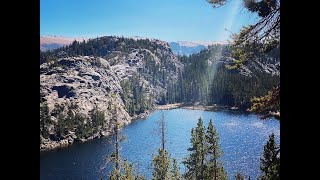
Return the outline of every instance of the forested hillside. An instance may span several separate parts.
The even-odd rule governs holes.
[[[170,84],[168,87],[168,92],[166,100],[170,103],[175,102],[188,102],[199,101],[206,105],[216,104],[221,105],[235,106],[247,109],[251,104],[250,99],[254,97],[263,95],[274,86],[278,84],[280,80],[280,62],[279,49],[275,49],[275,50],[266,55],[262,55],[256,59],[236,70],[229,70],[228,66],[232,65],[232,61],[229,60],[231,50],[229,46],[223,45],[212,45],[208,50],[204,50],[199,53],[188,56],[180,56],[179,59],[184,65],[184,71],[180,74],[179,79],[176,84]]]

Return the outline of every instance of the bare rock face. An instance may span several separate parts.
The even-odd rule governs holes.
[[[131,123],[131,118],[125,109],[122,99],[121,100],[122,89],[118,78],[110,68],[109,63],[105,60],[106,59],[82,56],[84,57],[73,57],[60,59],[54,64],[42,64],[40,68],[45,72],[40,75],[40,89],[43,99],[48,104],[49,112],[53,110],[56,105],[59,104],[64,106],[72,103],[78,105],[76,112],[88,118],[89,111],[96,107],[105,113],[106,121],[109,122],[112,116],[110,113],[108,108],[110,105],[114,107],[119,107],[117,116],[120,122],[126,124]],[[43,140],[40,149],[49,149],[62,146],[73,143],[76,138],[75,136],[70,134],[64,139],[57,141],[53,141],[49,139]],[[105,127],[103,131],[86,139],[91,139],[100,136],[100,134],[109,134],[110,128]],[[56,119],[54,116],[50,118],[54,121]],[[55,133],[52,130],[51,133]],[[80,138],[79,141],[83,141]]]

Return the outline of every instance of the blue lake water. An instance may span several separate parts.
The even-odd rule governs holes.
[[[268,139],[269,134],[274,133],[278,144],[280,144],[280,122],[273,118],[262,120],[256,115],[227,111],[212,112],[199,110],[175,109],[165,111],[156,111],[147,118],[135,121],[121,130],[126,136],[126,142],[121,144],[121,157],[135,163],[139,172],[145,174],[147,178],[152,178],[152,169],[151,162],[153,153],[157,153],[157,149],[161,146],[161,138],[159,132],[159,122],[162,112],[165,112],[166,126],[166,147],[171,155],[181,163],[188,154],[187,148],[190,148],[190,133],[192,128],[196,126],[199,117],[202,117],[206,128],[210,119],[213,119],[213,123],[220,137],[220,145],[224,153],[221,160],[228,175],[229,179],[233,179],[237,172],[239,171],[255,180],[260,173],[259,165],[264,145]],[[112,138],[100,138],[83,143],[77,143],[69,147],[45,152],[40,152],[40,176],[42,180],[61,179],[98,179],[101,175],[100,168],[106,155],[113,151],[113,147]],[[184,165],[180,163],[181,173],[185,171]],[[106,178],[110,168],[108,168],[103,173]]]

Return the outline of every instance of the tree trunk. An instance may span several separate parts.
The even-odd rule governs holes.
[[[120,176],[119,175],[120,171],[120,167],[119,162],[120,161],[119,154],[119,147],[118,132],[118,120],[119,119],[115,118],[115,140],[116,152],[115,157],[116,155],[115,159],[116,157],[116,171],[117,169],[116,175],[116,179],[119,180],[120,180]],[[116,111],[117,113],[117,110]]]
[[[162,141],[162,148],[164,151],[165,147],[165,119],[164,114],[162,111],[161,123],[161,127]]]

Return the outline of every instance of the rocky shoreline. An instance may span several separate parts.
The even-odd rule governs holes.
[[[47,139],[43,140],[46,141],[42,144],[40,144],[40,152],[45,151],[53,150],[55,149],[64,148],[69,146],[73,144],[74,143],[85,142],[94,139],[99,138],[104,136],[108,136],[112,134],[112,132],[101,131],[101,132],[94,134],[94,135],[87,138],[85,138],[77,139],[77,137],[72,135],[69,135],[65,138],[61,140],[57,141],[52,141]]]
[[[72,144],[76,143],[80,143],[84,142],[98,138],[99,138],[112,135],[114,133],[110,132],[101,132],[99,133],[98,133],[93,136],[89,137],[85,139],[84,138],[80,139],[76,139],[76,140],[70,136],[66,138],[59,141],[48,141],[47,143],[41,144],[40,145],[40,152],[43,152],[52,150],[56,149],[65,148],[72,145]]]
[[[94,135],[85,139],[84,138],[80,139],[75,139],[77,138],[71,135],[70,135],[63,139],[59,141],[49,141],[48,139],[46,143],[40,144],[40,152],[48,151],[56,149],[68,147],[74,143],[79,143],[88,141],[94,139],[106,136],[109,136],[113,134],[111,131],[105,132],[107,131],[102,131],[98,133],[97,133]],[[132,116],[130,122],[140,119],[142,119],[146,118],[150,115],[153,110],[149,110],[151,111],[147,111],[138,115],[136,115]],[[131,123],[127,123],[126,125],[127,125]]]

